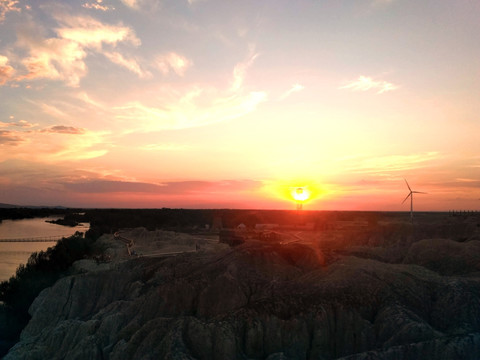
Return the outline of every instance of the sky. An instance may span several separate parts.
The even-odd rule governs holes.
[[[313,210],[364,210],[409,211],[407,180],[412,190],[428,193],[414,195],[414,209],[427,211],[472,210],[480,209],[480,2],[476,0],[231,0],[0,0],[0,203],[78,207],[295,209],[293,195],[299,186],[311,195],[302,208]]]

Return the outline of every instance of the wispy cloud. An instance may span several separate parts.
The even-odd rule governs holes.
[[[188,68],[192,66],[193,62],[185,57],[181,55],[174,52],[170,52],[170,53],[159,55],[156,57],[154,65],[162,72],[162,74],[166,75],[172,72],[180,76],[183,76]]]
[[[207,104],[197,104],[194,98],[189,98],[189,94],[173,103],[169,103],[167,108],[160,106],[148,106],[136,101],[115,108],[117,119],[126,121],[128,132],[143,131],[154,131],[189,128],[203,126],[239,118],[255,110],[258,105],[266,99],[266,94],[263,92],[251,92],[247,94],[239,94],[222,97],[214,97],[209,99]]]
[[[144,78],[151,76],[149,72],[143,70],[135,59],[128,59],[118,52],[104,52],[103,54],[112,62],[125,68],[138,75],[139,77]]]
[[[82,5],[82,7],[89,9],[91,9],[103,11],[109,11],[114,10],[116,9],[112,6],[102,5],[103,0],[98,0],[95,2],[91,2],[89,3],[87,2]]]
[[[121,181],[98,179],[90,179],[92,180],[72,182],[63,184],[65,187],[72,191],[84,193],[108,193],[125,192],[132,193],[139,192],[163,194],[174,194],[176,196],[192,194],[227,193],[231,192],[252,191],[260,189],[263,185],[263,182],[252,180],[232,180],[210,181],[183,181],[156,183]]]
[[[120,182],[123,178],[119,176],[112,176],[111,172],[106,172],[101,169],[88,169],[68,166],[65,164],[56,164],[34,161],[31,159],[12,159],[0,162],[0,183],[7,184],[12,184],[11,190],[20,188],[29,187],[33,189],[48,190],[54,190],[60,192],[65,189],[64,184],[79,181],[87,181],[90,179],[113,179]],[[62,192],[61,197],[66,196]]]
[[[114,47],[121,42],[129,43],[135,46],[139,46],[140,42],[131,28],[121,25],[112,25],[104,24],[92,18],[81,16],[77,17],[65,16],[57,19],[63,26],[54,30],[59,37],[43,39],[27,29],[19,32],[19,45],[29,50],[30,56],[21,61],[29,72],[16,78],[19,80],[43,78],[65,81],[69,86],[78,87],[81,78],[85,76],[88,70],[85,61],[89,51],[102,52],[102,44],[108,44]],[[116,61],[132,70],[132,64],[118,56],[110,56]]]
[[[56,125],[58,126],[54,126],[47,129],[43,129],[41,132],[53,133],[68,134],[77,134],[75,135],[84,134],[86,129],[73,127],[72,126]]]
[[[100,102],[96,101],[89,96],[86,92],[80,92],[76,94],[75,93],[74,97],[89,105],[90,106],[97,108],[102,108],[103,106]]]
[[[139,182],[116,181],[108,180],[89,180],[87,181],[82,181],[78,182],[66,183],[64,185],[68,190],[76,192],[85,193],[101,193],[134,192],[148,192],[146,193],[159,192],[162,188],[162,186],[155,184]]]
[[[182,129],[208,125],[242,117],[256,109],[258,105],[266,100],[267,94],[262,91],[245,91],[244,80],[248,66],[254,61],[252,56],[246,62],[237,64],[234,68],[232,76],[234,85],[225,90],[208,84],[195,84],[188,86],[181,91],[165,86],[154,91],[158,95],[157,100],[149,103],[137,100],[128,102],[113,108],[116,119],[124,121],[126,132],[145,131],[157,131],[171,129]]]
[[[292,94],[296,92],[302,91],[304,88],[304,86],[299,84],[294,84],[291,88],[282,94],[279,98],[279,100],[282,100],[288,97]]]
[[[121,25],[115,25],[105,24],[97,20],[90,17],[80,16],[59,16],[55,19],[64,27],[57,28],[56,31],[60,38],[72,41],[85,47],[95,48],[99,49],[104,44],[108,44],[115,45],[120,42],[128,42],[135,46],[139,46],[141,44],[140,40],[136,37],[135,32],[129,27]]]
[[[8,65],[9,59],[5,56],[0,55],[0,85],[2,85],[13,79],[13,76],[15,72],[14,68],[12,66]]]
[[[17,133],[12,131],[0,130],[0,145],[6,145],[15,146],[25,141],[25,140],[21,135]]]
[[[69,86],[78,86],[81,77],[85,75],[87,71],[83,58],[86,56],[86,52],[77,44],[59,39],[47,39],[40,44],[30,43],[30,56],[21,61],[28,71],[27,74],[19,76],[17,79],[21,81],[27,79],[45,78],[55,80],[64,80]]]
[[[375,156],[371,157],[365,156],[361,156],[345,160],[346,164],[343,167],[345,171],[356,173],[384,174],[394,172],[402,172],[427,166],[428,164],[441,158],[441,155],[437,152],[426,152],[428,153],[423,153],[404,155],[397,155]],[[349,166],[348,163],[352,163]]]
[[[226,207],[234,199],[239,205],[250,195],[256,196],[259,190],[264,186],[264,182],[250,179],[234,180],[220,180],[204,181],[200,180],[182,181],[169,181],[157,182],[146,180],[126,177],[123,170],[108,168],[85,167],[78,163],[61,163],[41,162],[30,159],[14,159],[0,162],[0,183],[5,197],[4,202],[10,199],[17,199],[13,202],[31,205],[33,197],[43,205],[74,204],[86,206],[87,204],[100,205],[106,200],[118,199],[124,207],[132,204],[132,199],[143,200],[142,205],[148,207],[158,207],[158,204],[175,207],[185,206],[189,204],[193,207],[203,206],[210,201],[214,203],[216,207]],[[85,195],[96,195],[92,198]],[[218,196],[222,199],[229,200],[218,200]]]
[[[67,161],[75,161],[96,158],[105,155],[108,151],[108,142],[106,139],[107,132],[97,132],[84,130],[84,132],[72,138],[71,133],[59,132],[55,132],[48,134],[52,137],[44,140],[46,144],[57,144],[60,146],[47,149],[45,150],[47,157],[41,160],[48,162]]]
[[[181,151],[190,150],[191,146],[184,144],[163,143],[159,143],[161,144],[148,144],[141,147],[140,148],[140,149],[148,151]]]
[[[43,103],[36,103],[44,113],[56,118],[68,118],[69,116],[66,112],[51,104]]]
[[[127,6],[131,8],[138,8],[139,4],[139,1],[137,0],[121,0],[121,2],[125,4]]]
[[[60,161],[72,161],[84,159],[89,159],[101,156],[108,152],[108,141],[106,140],[107,132],[96,132],[81,128],[61,125],[58,125],[43,129],[24,131],[23,129],[7,131],[8,130],[0,130],[0,143],[6,145],[15,145],[15,152],[2,152],[0,156],[0,161],[4,161],[8,159],[26,159],[48,163]]]
[[[236,64],[234,68],[233,75],[233,80],[231,88],[232,91],[236,91],[242,87],[247,73],[248,68],[251,66],[258,55],[255,52],[254,46],[250,46],[250,51],[249,49],[250,54],[246,61]]]
[[[5,17],[8,12],[19,12],[22,10],[18,6],[19,1],[17,0],[0,0],[0,23],[4,21]]]
[[[479,190],[480,188],[480,180],[476,179],[455,179],[451,181],[433,182],[429,183],[428,186],[436,190],[447,191],[462,191],[466,189]]]
[[[23,128],[31,128],[37,126],[38,126],[38,124],[34,124],[29,122],[25,120],[20,120],[16,122],[0,122],[0,127],[10,127],[8,126]]]
[[[398,87],[397,85],[381,80],[378,81],[366,76],[360,76],[357,80],[352,81],[338,88],[341,89],[347,89],[355,91],[367,91],[371,90],[376,91],[377,94],[380,94],[397,89]]]

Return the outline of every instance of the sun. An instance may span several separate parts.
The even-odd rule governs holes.
[[[291,194],[294,199],[299,202],[302,202],[308,200],[310,197],[310,191],[305,187],[297,187],[293,189],[292,188]]]
[[[291,180],[280,180],[272,181],[264,188],[268,197],[273,199],[274,198],[279,199],[283,202],[295,203],[297,207],[312,203],[316,204],[320,197],[325,195],[326,191],[324,186],[309,179]]]

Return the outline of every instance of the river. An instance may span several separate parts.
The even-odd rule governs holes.
[[[89,229],[89,224],[81,224],[75,227],[70,227],[47,223],[46,220],[54,220],[60,217],[50,217],[48,218],[39,218],[16,220],[3,220],[0,224],[0,239],[11,239],[58,236],[68,236],[72,235],[77,231],[84,232]],[[7,280],[14,275],[17,268],[21,263],[26,263],[31,253],[44,250],[55,245],[56,241],[49,242],[0,242],[0,281]]]

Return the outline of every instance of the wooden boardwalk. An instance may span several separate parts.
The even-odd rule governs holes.
[[[19,238],[5,239],[0,239],[0,242],[55,242],[61,240],[62,238],[71,236],[71,234],[69,235],[60,235],[52,236],[44,237],[46,236],[40,237]]]

